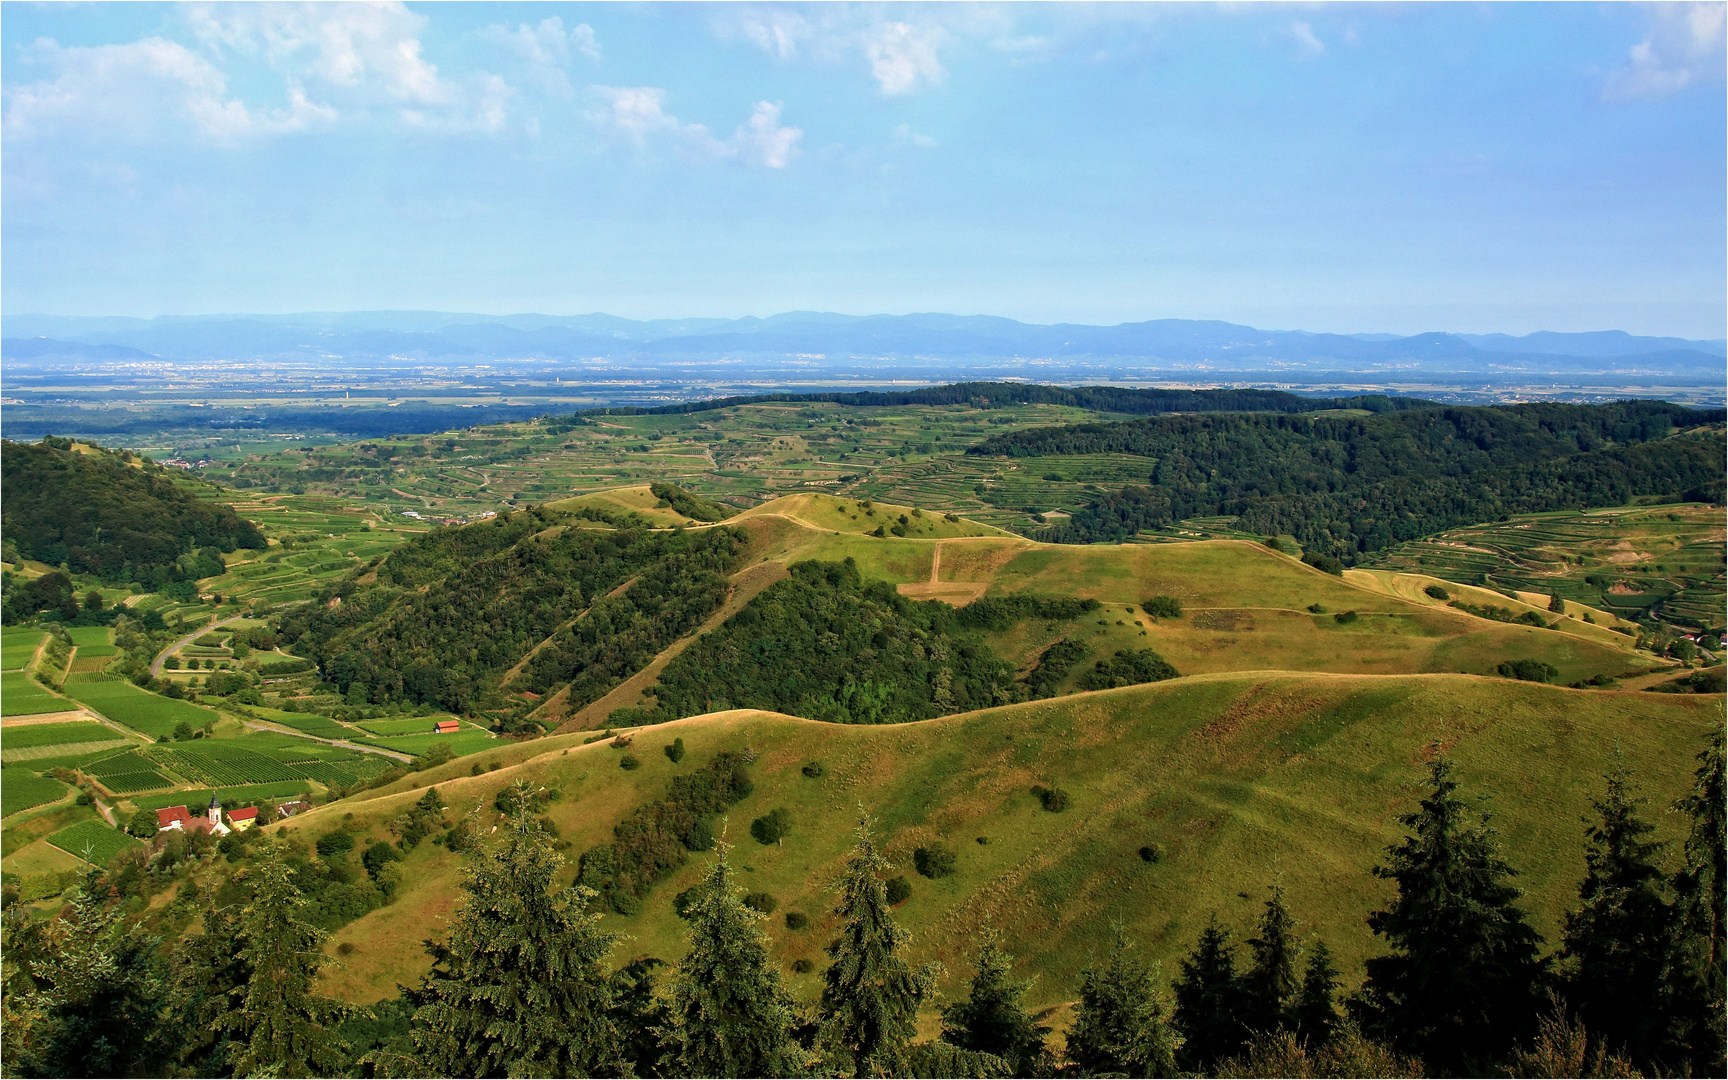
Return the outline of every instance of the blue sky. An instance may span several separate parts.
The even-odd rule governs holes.
[[[6,312],[133,315],[399,308],[667,317],[763,315],[789,310],[988,313],[1039,322],[1217,318],[1274,328],[1390,332],[1620,329],[1714,339],[1726,333],[1724,5],[613,5],[29,5],[1,5],[0,301]]]

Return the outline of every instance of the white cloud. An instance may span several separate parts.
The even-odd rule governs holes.
[[[221,142],[255,134],[299,130],[336,119],[336,109],[310,101],[298,83],[290,83],[286,108],[255,112],[228,92],[225,75],[205,57],[177,43],[156,37],[126,44],[67,48],[42,38],[26,50],[25,61],[52,70],[52,77],[8,91],[4,125],[8,136],[55,134],[135,140],[157,136],[166,128],[190,128],[195,134]]]
[[[763,101],[756,104],[751,119],[734,133],[733,143],[740,157],[747,163],[777,169],[786,167],[797,153],[797,146],[803,135],[802,129],[778,124],[782,110],[780,104]]]
[[[928,135],[914,132],[908,124],[903,123],[896,126],[892,131],[893,138],[896,143],[908,144],[921,148],[933,148],[938,145],[936,139]]]
[[[932,85],[940,83],[945,74],[937,56],[937,47],[946,34],[940,27],[918,27],[904,22],[880,23],[866,35],[865,50],[873,73],[883,94],[894,95],[909,93],[922,83]]]
[[[1295,21],[1289,26],[1290,33],[1297,45],[1300,52],[1305,56],[1312,57],[1324,54],[1326,50],[1325,44],[1316,36],[1310,23],[1303,21]]]
[[[811,38],[816,30],[802,14],[781,7],[763,9],[746,9],[739,24],[739,30],[745,37],[760,48],[781,60],[788,60],[798,55],[800,43]]]
[[[1618,101],[1649,100],[1667,96],[1696,82],[1722,75],[1728,7],[1719,2],[1649,4],[1640,7],[1651,23],[1646,37],[1630,49],[1627,62],[1609,74],[1603,86],[1603,97]]]
[[[317,79],[346,89],[377,85],[391,98],[413,107],[445,104],[457,96],[432,63],[424,59],[418,34],[425,20],[397,2],[365,4],[315,3],[202,5],[189,9],[193,32],[212,49],[229,49],[245,55],[260,55],[297,77]]]
[[[509,49],[527,63],[530,79],[548,91],[567,97],[574,92],[566,71],[575,54],[597,61],[601,58],[601,51],[593,29],[584,22],[566,31],[561,18],[555,16],[542,20],[538,25],[520,24],[514,29],[501,25],[490,26],[482,33],[486,38]]]
[[[780,169],[785,167],[796,157],[803,130],[780,124],[781,104],[758,101],[749,120],[737,128],[729,140],[718,140],[703,124],[685,123],[664,110],[666,90],[655,87],[622,87],[596,86],[592,88],[604,104],[587,115],[602,130],[643,150],[657,139],[666,138],[688,155],[707,160],[735,159],[751,165]]]
[[[943,20],[957,19],[970,25],[979,21],[979,15],[956,7],[936,15],[920,14],[920,21],[883,21],[867,9],[830,5],[797,11],[781,7],[729,7],[715,25],[721,37],[741,37],[782,62],[805,56],[823,63],[865,63],[885,95],[905,94],[924,86],[940,84],[945,75],[937,50],[950,36]],[[1008,50],[1042,48],[1043,42],[1037,38],[1013,39],[1004,37],[1000,46]],[[999,28],[1000,18],[987,19],[991,28]]]

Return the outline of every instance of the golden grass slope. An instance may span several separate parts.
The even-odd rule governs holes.
[[[860,808],[875,817],[888,851],[915,891],[896,914],[914,932],[913,954],[946,963],[945,992],[956,992],[983,926],[996,926],[1036,982],[1034,1003],[1054,1006],[1072,997],[1079,970],[1104,944],[1118,918],[1167,973],[1213,911],[1229,926],[1246,929],[1273,881],[1283,885],[1304,937],[1318,933],[1336,950],[1350,981],[1376,947],[1362,919],[1388,897],[1387,885],[1369,874],[1421,791],[1423,761],[1438,750],[1457,761],[1465,791],[1491,809],[1537,925],[1552,944],[1582,872],[1582,819],[1617,761],[1633,767],[1662,836],[1675,839],[1682,822],[1661,809],[1688,787],[1693,755],[1723,722],[1723,698],[1580,691],[1460,675],[1353,676],[1264,671],[1212,675],[1031,703],[901,726],[845,727],[750,711],[697,717],[633,733],[639,770],[621,770],[619,750],[567,734],[485,755],[499,769],[473,777],[466,758],[282,826],[309,840],[353,815],[352,826],[375,837],[433,781],[458,813],[478,806],[487,829],[496,792],[519,777],[565,793],[550,810],[573,860],[638,805],[662,796],[669,781],[724,749],[752,748],[756,791],[729,813],[741,883],[812,917],[808,930],[788,931],[778,913],[768,926],[779,962],[815,961],[835,930],[826,887],[838,871]],[[360,1002],[392,994],[427,968],[420,939],[439,936],[456,900],[457,858],[428,843],[410,855],[402,898],[340,931],[330,945],[354,945],[326,981],[331,991]],[[619,955],[678,956],[684,937],[671,898],[695,882],[709,856],[693,855],[685,867],[655,888],[636,917],[607,916],[606,924],[632,936]],[[958,872],[929,882],[911,870],[911,850],[938,841],[958,851]],[[784,846],[763,847],[747,836],[750,819],[783,805],[796,823]],[[1073,800],[1065,813],[1046,813],[1028,791],[1035,784],[1064,788]],[[677,735],[689,751],[675,766],[659,750]],[[788,975],[800,995],[816,994],[815,975]],[[1143,845],[1158,845],[1166,857],[1152,864],[1137,855]],[[800,772],[813,759],[825,765],[819,780]]]

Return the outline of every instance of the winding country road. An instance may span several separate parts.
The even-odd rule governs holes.
[[[247,617],[245,614],[238,614],[225,619],[210,623],[175,641],[158,654],[150,667],[151,677],[158,677],[167,658],[179,649],[191,643],[199,636]]]

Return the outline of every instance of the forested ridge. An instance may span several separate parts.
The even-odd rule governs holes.
[[[1719,433],[1689,431],[1723,421],[1723,410],[1694,410],[1658,402],[1623,402],[1601,406],[1533,405],[1486,408],[1424,408],[1360,417],[1231,413],[1051,427],[995,436],[970,449],[969,454],[1026,457],[1103,453],[1130,454],[1149,458],[1148,485],[1130,485],[1089,502],[1065,524],[1039,533],[1039,539],[1072,543],[1114,541],[1186,518],[1231,514],[1242,531],[1294,535],[1306,548],[1346,558],[1447,529],[1512,514],[1624,504],[1640,494],[1722,500],[1724,443]]]
[[[790,577],[769,587],[720,627],[698,639],[668,665],[652,692],[658,704],[651,710],[619,710],[613,722],[642,724],[734,708],[756,708],[840,723],[894,723],[918,720],[1040,696],[1037,689],[1015,680],[1015,668],[997,656],[982,638],[982,630],[1005,630],[1026,618],[1072,619],[1099,606],[1095,600],[1022,597],[988,598],[958,609],[939,601],[909,601],[886,582],[864,581],[852,559],[841,562],[802,562],[790,566]],[[1175,674],[1164,665],[1145,678],[1126,677],[1120,686]]]
[[[95,452],[80,452],[70,440],[49,438],[34,444],[0,442],[4,490],[3,531],[7,542],[20,556],[117,583],[137,582],[156,589],[169,582],[194,580],[223,572],[219,553],[266,546],[261,532],[226,505],[199,500],[167,477],[161,466],[80,444]]]
[[[543,508],[500,516],[485,524],[435,531],[401,546],[370,575],[357,574],[329,588],[310,606],[283,614],[280,633],[299,653],[319,662],[325,677],[355,704],[407,701],[464,711],[501,704],[501,675],[549,637],[524,674],[524,686],[537,692],[574,681],[573,696],[602,693],[696,625],[721,603],[743,535],[732,529],[653,531],[636,527],[610,530],[570,527],[577,518]]]
[[[652,407],[620,406],[584,410],[576,416],[625,415],[680,415],[747,405],[778,403],[832,403],[858,407],[925,405],[1046,404],[1133,415],[1226,411],[1257,411],[1299,413],[1339,409],[1361,409],[1376,413],[1430,406],[1425,400],[1372,395],[1337,398],[1309,397],[1283,391],[1256,389],[1140,389],[1105,386],[1065,387],[1022,383],[970,382],[903,391],[780,393],[727,397]]]

